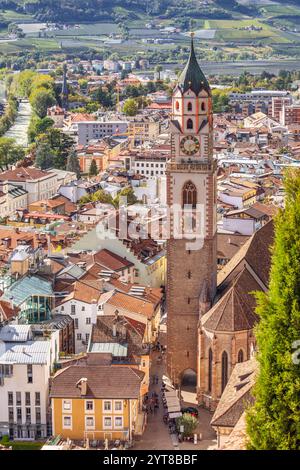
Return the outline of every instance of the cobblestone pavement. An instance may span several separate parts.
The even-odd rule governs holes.
[[[152,352],[152,362],[150,376],[154,375],[158,375],[159,379],[158,384],[150,384],[149,395],[154,391],[159,394],[159,409],[153,414],[148,413],[148,420],[146,428],[141,440],[136,442],[133,448],[135,450],[173,450],[177,451],[188,450],[203,450],[216,445],[216,434],[210,426],[210,422],[212,415],[209,411],[199,408],[199,425],[196,432],[202,434],[202,440],[196,444],[189,442],[178,443],[177,436],[169,433],[168,426],[163,423],[163,407],[161,401],[161,379],[166,369],[165,356],[162,364],[157,364],[158,352]],[[184,406],[196,406],[195,398],[195,394],[188,390],[181,390],[184,401]]]

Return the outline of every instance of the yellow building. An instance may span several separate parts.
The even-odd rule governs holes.
[[[50,393],[52,412],[52,421],[53,435],[59,435],[64,439],[81,440],[87,439],[94,440],[132,440],[134,433],[138,432],[138,423],[142,422],[141,417],[141,386],[144,375],[141,371],[125,366],[115,367],[103,365],[95,365],[87,363],[67,367],[57,372],[53,379]]]

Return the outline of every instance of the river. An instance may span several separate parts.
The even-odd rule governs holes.
[[[18,114],[14,124],[12,126],[5,134],[5,137],[14,138],[17,144],[27,147],[28,145],[28,141],[27,132],[31,116],[31,107],[28,101],[21,101],[19,107]]]
[[[14,123],[8,131],[4,135],[5,137],[14,138],[17,144],[27,147],[28,145],[28,140],[27,133],[32,111],[29,102],[24,100],[20,102],[18,112],[18,114]],[[0,81],[0,102],[5,102],[5,85],[3,81]]]

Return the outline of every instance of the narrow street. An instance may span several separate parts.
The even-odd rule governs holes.
[[[149,396],[151,396],[152,392],[156,392],[159,396],[159,409],[154,412],[148,414],[148,420],[146,428],[141,440],[136,442],[133,448],[135,450],[176,450],[180,451],[185,450],[206,450],[216,445],[216,434],[209,424],[212,417],[212,413],[197,406],[195,393],[187,388],[181,391],[184,401],[182,406],[190,406],[197,407],[199,411],[199,424],[196,430],[197,434],[202,434],[202,439],[195,444],[191,442],[186,442],[178,443],[177,436],[169,433],[169,428],[163,421],[163,416],[164,412],[161,400],[161,393],[162,377],[166,372],[166,357],[164,354],[162,364],[157,364],[157,359],[160,353],[156,352],[151,352],[151,359],[152,362],[150,376],[157,375],[159,379],[157,384],[150,383]],[[161,344],[165,344],[163,337],[166,335],[161,335],[160,340]]]

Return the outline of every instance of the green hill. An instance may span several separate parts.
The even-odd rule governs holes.
[[[150,20],[160,19],[164,20],[168,19],[178,21],[182,25],[185,21],[187,26],[190,20],[212,19],[223,20],[253,18],[264,18],[271,22],[278,18],[293,22],[293,17],[298,19],[300,0],[279,0],[269,3],[262,0],[145,0],[23,0],[0,0],[0,28],[11,21],[16,19],[33,19],[39,21],[74,23],[79,22],[111,21],[122,23],[134,22],[144,18]]]
[[[234,0],[220,0],[205,2],[198,0],[85,0],[0,0],[0,16],[2,11],[13,11],[19,14],[24,14],[33,15],[36,20],[43,21],[72,22],[111,20],[121,21],[138,19],[141,14],[146,15],[153,18],[157,17],[170,18],[179,17],[202,18],[231,19],[234,14],[256,15],[257,11],[255,7],[240,4]]]

